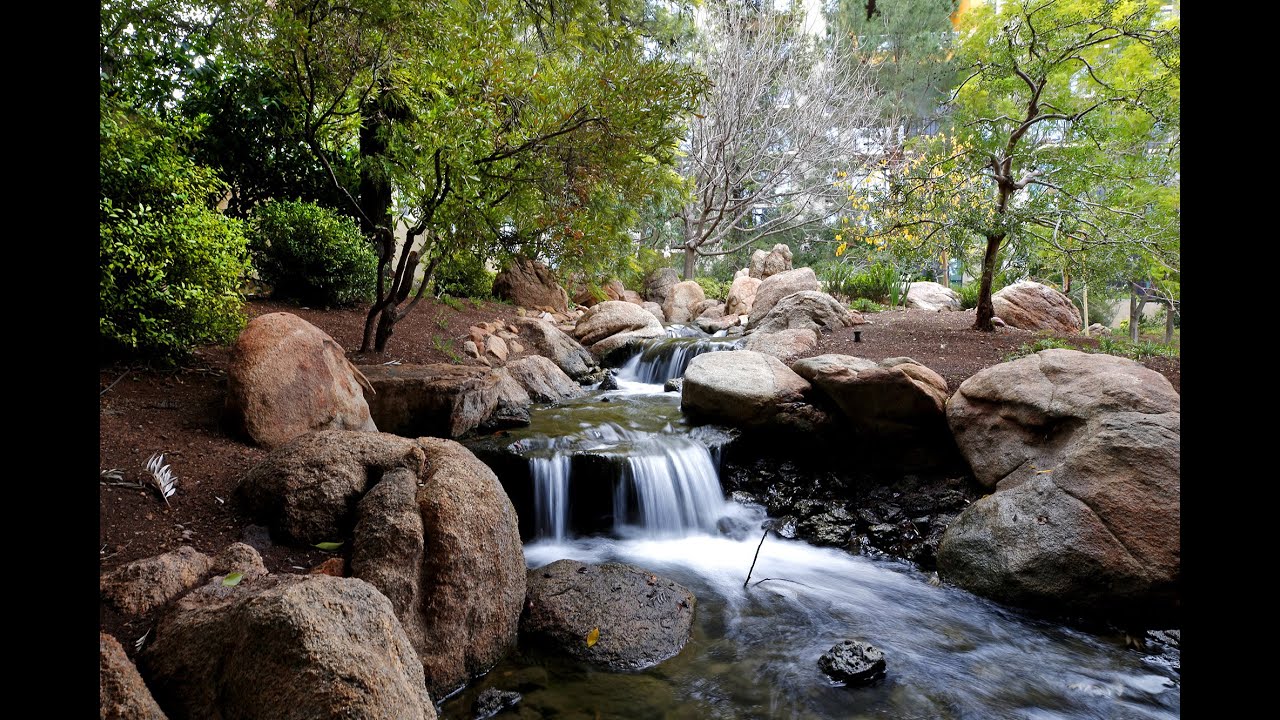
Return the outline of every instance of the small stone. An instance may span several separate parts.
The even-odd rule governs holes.
[[[870,644],[859,640],[846,640],[834,646],[819,659],[819,667],[829,676],[850,686],[866,684],[885,673],[886,665],[882,651]]]
[[[524,353],[525,349],[523,345],[517,341],[512,340],[508,344],[509,349],[511,353],[516,354]]]
[[[509,350],[505,341],[499,335],[491,335],[486,338],[485,345],[486,353],[493,356],[500,362],[505,362],[509,355]]]
[[[664,392],[680,392],[683,385],[683,377],[679,377],[675,378],[671,378],[666,381],[664,385]]]
[[[466,354],[474,358],[478,358],[481,356],[478,345],[473,340],[469,340],[463,343],[463,349]]]
[[[615,375],[612,371],[608,371],[604,378],[602,380],[598,389],[601,390],[617,390],[618,386],[617,379]]]
[[[344,558],[340,557],[331,557],[311,568],[307,573],[312,575],[321,574],[337,577],[346,577],[346,562]]]
[[[522,695],[514,691],[507,691],[490,688],[480,693],[473,706],[474,720],[484,720],[497,714],[507,707],[511,707],[522,701]]]

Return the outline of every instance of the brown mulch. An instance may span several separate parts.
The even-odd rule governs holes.
[[[246,471],[266,453],[229,433],[221,422],[230,347],[212,346],[200,349],[182,369],[166,371],[124,366],[100,368],[100,470],[121,469],[126,482],[146,481],[146,460],[159,452],[178,477],[177,492],[166,505],[153,490],[100,485],[100,570],[106,571],[133,560],[171,551],[185,544],[212,556],[232,542],[244,540],[251,521],[240,512],[233,498],[235,486]],[[952,389],[979,369],[999,363],[1025,343],[1036,341],[1038,334],[1007,328],[990,334],[971,330],[972,313],[934,313],[900,310],[868,315],[869,324],[858,326],[862,342],[854,343],[853,328],[822,337],[816,350],[808,354],[845,353],[881,360],[896,356],[909,356],[942,374]],[[469,326],[486,320],[509,322],[518,315],[515,307],[502,303],[465,301],[461,311],[427,298],[398,325],[384,355],[348,353],[355,364],[456,362],[461,360]],[[365,309],[317,309],[269,300],[250,300],[245,307],[249,317],[280,311],[292,312],[323,329],[346,349],[360,347]],[[332,555],[320,550],[274,546],[262,555],[271,572],[304,572]],[[148,630],[145,625],[128,623],[103,605],[100,624],[133,654],[132,641]],[[1143,361],[1180,388],[1179,361],[1157,358]],[[1097,341],[1075,337],[1070,342],[1083,346]]]

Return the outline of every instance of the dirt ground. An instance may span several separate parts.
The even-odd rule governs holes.
[[[235,505],[233,491],[242,475],[266,453],[229,433],[222,422],[230,347],[211,346],[200,349],[183,368],[164,371],[121,365],[100,368],[100,471],[118,470],[123,478],[116,484],[100,480],[100,571],[187,545],[211,555],[257,531]],[[866,315],[870,323],[824,336],[811,354],[844,353],[877,360],[906,355],[942,374],[952,390],[980,369],[1000,362],[1023,345],[1042,336],[1008,327],[989,334],[971,330],[973,313],[937,313],[914,310],[898,310]],[[365,313],[364,309],[315,309],[269,300],[250,300],[245,307],[249,317],[280,311],[292,312],[323,329],[345,348],[355,364],[385,363],[480,362],[462,358],[468,328],[477,322],[514,319],[518,309],[508,304],[464,301],[461,310],[426,299],[398,325],[385,354],[364,356],[349,351],[360,346]],[[274,547],[264,553],[264,561],[271,572],[304,572],[330,556],[322,550]],[[167,504],[152,490],[126,486],[145,480],[147,459],[160,452],[178,478],[177,491]],[[145,626],[133,626],[102,604],[101,629],[116,636],[132,652],[131,642],[146,631]],[[1143,363],[1165,375],[1180,392],[1180,359],[1150,358]],[[1095,339],[1069,338],[1075,346],[1096,345]],[[861,342],[854,342],[854,329],[861,332]]]

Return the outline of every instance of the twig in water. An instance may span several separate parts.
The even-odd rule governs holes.
[[[756,582],[754,585],[758,585],[767,581],[777,581],[788,582],[810,588],[816,589],[812,586],[801,582],[783,578],[765,578]]]
[[[749,582],[761,548],[764,540],[771,528],[766,527],[759,543],[746,579],[743,586],[745,590],[748,586]]]

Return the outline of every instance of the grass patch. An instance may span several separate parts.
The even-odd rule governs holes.
[[[853,310],[862,313],[877,313],[885,310],[885,306],[866,298],[857,298],[851,302],[850,307]]]
[[[451,362],[458,363],[462,361],[461,355],[454,349],[452,341],[444,338],[437,334],[433,334],[432,344],[433,348],[445,355]]]
[[[465,310],[465,307],[462,301],[444,293],[439,299],[442,303],[456,311],[461,312]]]

